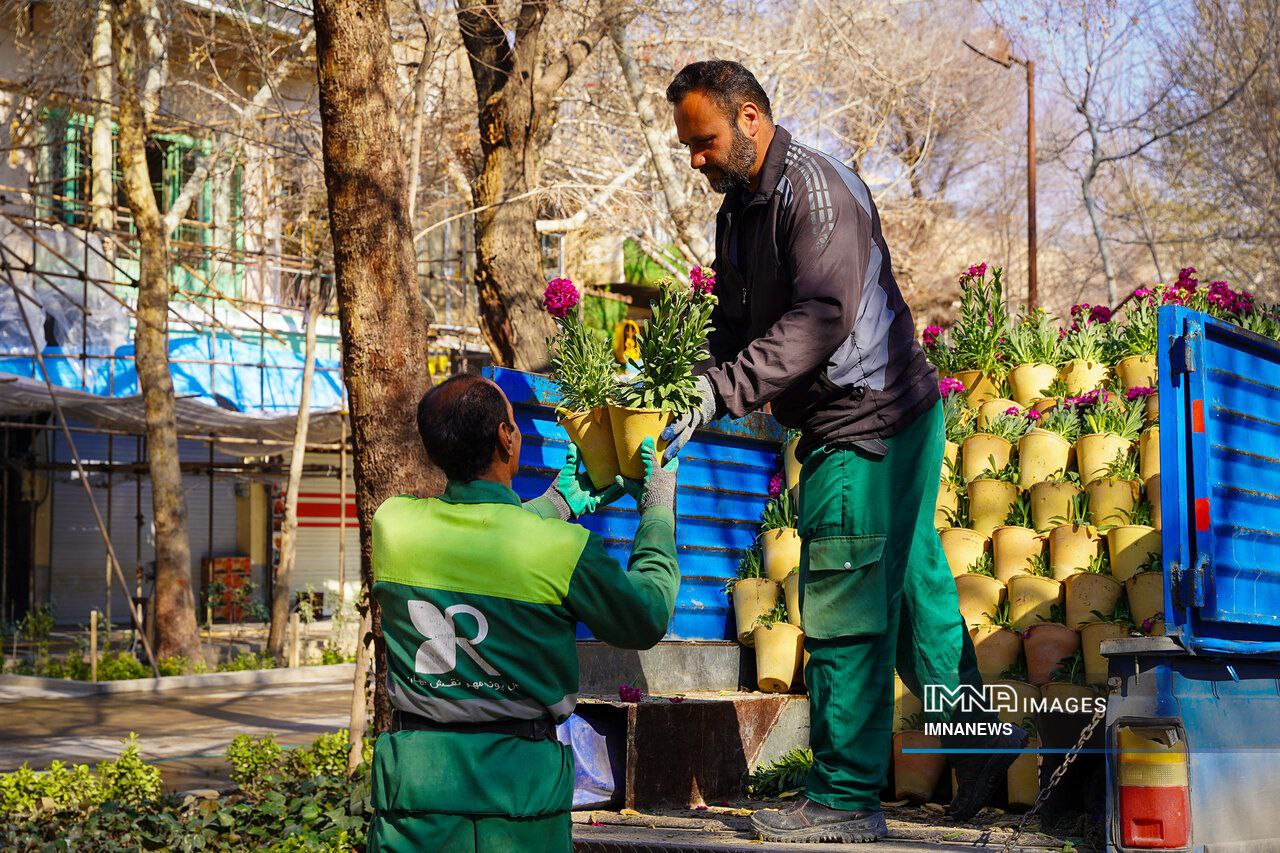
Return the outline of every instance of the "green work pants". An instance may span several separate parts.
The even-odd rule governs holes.
[[[571,853],[571,817],[574,769],[571,749],[555,740],[531,741],[503,734],[402,731],[380,735],[375,744],[372,777],[372,802],[375,813],[369,830],[369,853],[419,853],[424,850],[445,853],[508,853],[512,851]]]
[[[809,661],[804,674],[810,697],[810,725],[814,764],[807,780],[807,796],[816,802],[836,809],[878,809],[891,754],[894,669],[914,695],[922,696],[922,684],[981,686],[973,645],[959,611],[957,591],[933,522],[945,440],[941,403],[921,415],[888,441],[888,454],[879,459],[849,446],[823,446],[806,455],[801,472],[799,523],[803,542],[801,564],[801,611]],[[995,714],[928,714],[928,722],[996,721]],[[952,738],[943,746],[970,747],[977,745]]]

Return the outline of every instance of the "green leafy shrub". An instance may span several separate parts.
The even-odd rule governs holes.
[[[788,791],[794,791],[802,786],[813,764],[813,754],[810,749],[796,747],[771,764],[759,767],[749,775],[747,782],[747,792],[750,797],[763,799],[777,796]]]
[[[0,817],[10,817],[48,811],[73,810],[90,810],[108,801],[142,806],[153,802],[160,797],[162,790],[160,770],[143,763],[135,734],[131,734],[123,741],[124,748],[117,760],[100,762],[94,770],[83,764],[69,766],[61,762],[53,761],[46,771],[34,771],[25,763],[16,771],[0,775]]]
[[[235,658],[219,664],[215,670],[219,672],[227,672],[257,670],[271,669],[275,667],[275,659],[268,653],[264,651],[260,653],[248,652],[239,653]]]
[[[237,735],[226,749],[226,757],[231,767],[231,779],[242,789],[251,795],[263,793],[269,786],[269,778],[280,774],[282,767],[283,749],[277,744],[273,735],[268,734],[260,738],[254,738],[248,735]]]

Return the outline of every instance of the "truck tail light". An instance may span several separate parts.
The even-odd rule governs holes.
[[[1179,728],[1169,725],[1120,725],[1116,731],[1120,834],[1122,847],[1144,849],[1170,849],[1188,847],[1190,835],[1189,779],[1186,743]]]

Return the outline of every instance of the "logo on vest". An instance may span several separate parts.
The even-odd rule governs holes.
[[[425,639],[418,649],[415,660],[415,671],[422,674],[442,674],[456,669],[456,653],[459,648],[490,676],[500,676],[499,671],[490,665],[475,648],[484,640],[488,633],[488,620],[477,608],[462,604],[452,605],[442,611],[429,602],[415,600],[408,602],[408,610],[413,626]],[[474,619],[476,626],[475,635],[471,637],[461,636],[455,618],[457,614],[465,614]]]

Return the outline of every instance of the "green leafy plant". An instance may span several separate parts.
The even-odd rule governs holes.
[[[1135,627],[1126,597],[1121,596],[1110,613],[1104,614],[1097,610],[1090,611],[1096,621],[1124,626],[1132,630]]]
[[[1078,649],[1070,656],[1060,659],[1050,675],[1051,681],[1081,685],[1085,685],[1085,666],[1082,652]]]
[[[784,600],[780,599],[773,608],[757,617],[755,624],[764,627],[770,627],[776,624],[787,622],[788,614]]]
[[[790,791],[795,791],[802,787],[813,765],[814,760],[812,750],[797,746],[773,762],[759,767],[749,775],[746,788],[748,796],[756,799],[773,798]]]
[[[1010,461],[1003,466],[998,466],[993,456],[989,455],[987,465],[978,475],[975,479],[988,479],[1015,484],[1019,482],[1020,472],[1016,456],[1011,456]]]
[[[1076,321],[1061,338],[1061,356],[1064,361],[1079,360],[1095,363],[1105,361],[1107,354],[1109,331],[1106,324],[1096,322],[1088,317],[1088,311],[1076,317]]]
[[[761,549],[758,544],[742,553],[736,569],[736,575],[728,580],[725,585],[726,594],[731,593],[734,585],[740,580],[762,578],[764,574]]]
[[[1029,575],[1040,577],[1052,577],[1052,568],[1046,556],[1042,554],[1035,554],[1030,557],[1027,562],[1027,571]]]
[[[1152,572],[1163,572],[1163,559],[1161,554],[1152,552],[1147,555],[1146,560],[1137,567],[1137,573]]]
[[[922,712],[917,711],[907,716],[900,718],[900,722],[904,730],[915,731],[922,731],[924,727],[925,719]]]
[[[568,279],[554,279],[548,284],[544,297],[544,303],[556,322],[556,334],[547,339],[550,373],[559,396],[559,406],[570,412],[581,412],[607,405],[615,392],[617,366],[608,341],[589,326],[585,321],[578,291]]]
[[[1058,328],[1051,317],[1042,309],[1038,309],[1024,317],[1012,327],[1003,348],[1006,359],[1012,365],[1035,364],[1044,364],[1057,365],[1061,359]]]
[[[986,265],[978,265],[961,277],[961,306],[960,317],[951,330],[951,345],[953,350],[956,370],[979,370],[995,374],[1000,372],[1002,346],[1001,339],[1009,336],[1009,322],[1002,291],[1002,268],[992,268],[988,279]]]
[[[994,560],[993,555],[989,552],[985,552],[966,568],[967,573],[980,575],[994,578]]]
[[[971,521],[969,510],[969,499],[966,491],[961,490],[957,492],[957,505],[955,509],[947,508],[943,510],[948,526],[954,528],[969,528]]]
[[[60,762],[53,762],[46,772],[35,772],[25,762],[17,771],[0,775],[0,816],[31,814],[39,810],[57,810],[66,809],[89,810],[109,801],[139,805],[154,802],[162,793],[160,770],[145,764],[141,758],[136,734],[131,733],[122,741],[123,749],[117,759],[99,762],[94,770],[83,764],[68,766]]]
[[[1008,526],[1029,528],[1033,527],[1030,496],[1028,492],[1022,491],[1011,506],[1004,523]]]
[[[1055,603],[1050,605],[1050,612],[1048,617],[1039,616],[1040,623],[1066,624],[1066,615],[1065,606],[1060,603]]]
[[[1139,477],[1137,453],[1132,449],[1126,454],[1121,454],[1103,467],[1103,478],[1124,481],[1137,481]]]
[[[1044,430],[1058,435],[1073,445],[1079,437],[1081,430],[1081,421],[1080,414],[1074,407],[1059,405],[1043,413],[1039,419],[1033,424],[1034,428]]]
[[[958,393],[953,393],[946,396],[943,400],[944,423],[946,439],[958,445],[975,432],[976,428],[976,420],[973,409],[969,407],[966,398]]]
[[[761,533],[780,529],[797,528],[797,516],[796,509],[789,490],[784,489],[781,493],[767,502],[763,512],[762,518]]]
[[[1100,403],[1087,407],[1083,415],[1084,427],[1083,434],[1114,434],[1131,441],[1137,440],[1145,425],[1145,400],[1140,398],[1132,401],[1118,400],[1104,404]]]
[[[1111,576],[1111,566],[1109,554],[1107,548],[1101,548],[1099,554],[1093,557],[1083,571],[1096,574]]]
[[[1116,361],[1129,356],[1152,356],[1156,354],[1158,341],[1157,328],[1157,319],[1158,307],[1155,292],[1148,289],[1139,289],[1126,305],[1123,323],[1119,324],[1112,338],[1112,347],[1111,360]]]
[[[1001,678],[1004,679],[1024,682],[1028,681],[1028,672],[1025,659],[1021,655],[1016,662],[1002,671]]]
[[[219,672],[242,671],[271,669],[275,667],[275,658],[265,651],[260,653],[250,652],[242,652],[232,659],[219,664],[215,669]]]
[[[635,366],[639,372],[633,381],[619,384],[616,395],[623,405],[634,408],[659,409],[680,412],[695,408],[699,404],[694,368],[707,357],[707,337],[711,329],[710,317],[717,298],[709,292],[665,279],[659,286],[659,298],[651,304],[653,316],[637,340],[643,363]]]
[[[1009,602],[1006,600],[999,604],[994,613],[983,612],[988,619],[990,624],[1000,628],[1011,630],[1015,630],[1010,614],[1010,609]]]
[[[1086,525],[1089,517],[1089,502],[1088,493],[1083,490],[1074,494],[1068,505],[1067,515],[1056,515],[1050,519],[1050,525],[1055,526]]]
[[[989,419],[983,432],[997,436],[1015,444],[1021,436],[1027,432],[1030,427],[1030,423],[1026,417],[1020,413],[1014,414],[1003,413],[993,418]]]
[[[1137,525],[1150,527],[1153,526],[1154,514],[1154,507],[1151,502],[1144,497],[1137,501],[1133,509],[1128,512],[1127,517],[1127,523],[1131,525]]]

